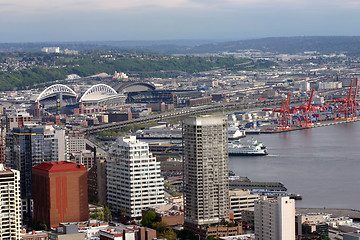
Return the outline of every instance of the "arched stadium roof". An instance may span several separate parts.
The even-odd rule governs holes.
[[[125,82],[115,87],[118,92],[135,92],[144,91],[155,90],[155,86],[149,83],[139,82]]]
[[[80,102],[92,101],[101,100],[118,94],[113,88],[105,84],[96,84],[89,88],[82,96],[80,100]]]
[[[77,96],[77,94],[69,87],[65,85],[61,84],[55,84],[48,87],[43,91],[42,91],[36,99],[35,102],[40,101],[47,98],[48,97],[52,96],[57,93],[64,93],[68,95],[72,96],[76,98]]]

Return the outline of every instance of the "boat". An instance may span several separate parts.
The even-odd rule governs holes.
[[[228,143],[229,155],[232,156],[255,156],[268,155],[268,153],[265,145],[262,143],[254,139],[250,139],[252,140],[237,140],[231,141]]]
[[[231,140],[237,139],[241,138],[246,137],[245,131],[243,130],[241,130],[237,127],[233,125],[230,125],[228,129],[228,139]]]

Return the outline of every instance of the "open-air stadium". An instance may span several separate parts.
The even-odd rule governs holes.
[[[39,109],[43,109],[52,113],[58,112],[59,113],[70,113],[74,108],[94,106],[95,107],[101,107],[125,103],[128,93],[155,90],[155,88],[152,84],[139,82],[125,82],[116,86],[117,91],[111,86],[104,84],[97,84],[90,87],[83,93],[77,93],[68,86],[61,84],[55,84],[50,86],[43,90],[35,100],[35,103]]]

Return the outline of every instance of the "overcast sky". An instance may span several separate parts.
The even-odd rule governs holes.
[[[360,0],[0,0],[0,42],[73,41],[124,40],[161,40],[184,39],[209,39],[230,40],[280,36],[302,36],[343,35],[360,36]]]

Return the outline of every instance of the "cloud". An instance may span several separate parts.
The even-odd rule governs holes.
[[[325,9],[329,7],[352,8],[360,8],[360,1],[356,0],[271,0],[273,1],[265,0],[150,0],[93,0],[14,0],[10,2],[0,3],[0,12],[9,12],[13,14],[24,14],[28,15],[50,13],[75,11],[82,12],[92,12],[123,11],[137,9],[141,10],[144,9],[205,9],[203,10],[211,9],[238,8],[236,7],[245,8],[267,8],[271,9],[275,7],[288,8],[305,8],[315,6],[323,6]]]

